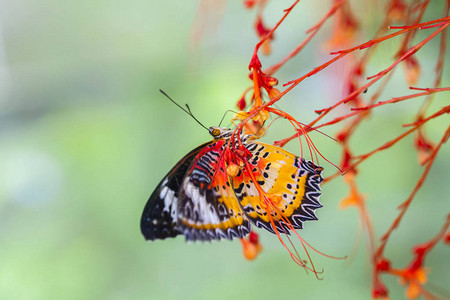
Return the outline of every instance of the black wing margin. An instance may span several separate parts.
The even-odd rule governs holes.
[[[168,173],[160,182],[148,200],[143,212],[140,225],[142,233],[146,240],[164,239],[170,237],[174,237],[181,233],[177,228],[177,206],[180,187],[182,183],[186,173],[197,155],[202,149],[212,142],[208,142],[197,147],[182,158]]]

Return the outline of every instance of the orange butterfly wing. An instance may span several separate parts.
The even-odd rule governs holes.
[[[263,228],[273,233],[276,231],[289,234],[290,229],[302,229],[304,221],[317,220],[315,210],[323,206],[319,203],[320,191],[320,185],[323,180],[321,173],[323,168],[301,158],[281,148],[256,141],[249,140],[245,145],[252,155],[249,160],[250,172],[242,169],[236,177],[230,178],[236,196],[247,217],[259,228]]]

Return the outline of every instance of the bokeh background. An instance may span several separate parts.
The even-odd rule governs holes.
[[[339,210],[339,202],[348,192],[341,178],[323,186],[323,207],[318,213],[320,220],[306,225],[301,235],[317,248],[330,255],[351,255],[351,259],[340,261],[313,255],[316,265],[325,269],[324,279],[319,281],[294,264],[276,237],[262,231],[260,237],[265,249],[256,261],[248,262],[242,257],[240,242],[225,242],[187,244],[182,237],[150,243],[145,242],[139,230],[140,217],[147,199],[160,180],[179,158],[199,144],[210,139],[206,131],[162,96],[157,89],[163,89],[180,103],[188,103],[198,119],[208,126],[217,125],[225,111],[232,108],[242,91],[249,85],[247,65],[257,39],[253,31],[254,14],[245,10],[240,1],[216,6],[208,17],[197,15],[198,1],[99,1],[8,0],[0,2],[0,299],[370,299],[370,269],[356,209]],[[421,172],[409,138],[371,160],[361,168],[358,183],[366,195],[377,234],[383,233],[397,213],[396,206],[408,196]],[[426,241],[438,232],[449,210],[449,148],[445,144],[423,187],[385,251],[397,267],[403,267],[411,258],[409,249],[414,245]],[[342,96],[342,63],[305,82],[277,105],[305,123],[314,118],[313,110],[328,106]],[[367,151],[398,135],[403,130],[400,125],[411,121],[420,101],[414,101],[380,109],[355,135],[354,150]],[[327,5],[305,0],[277,33],[273,56],[262,60],[266,66],[279,60],[302,39],[305,30],[322,16]],[[329,37],[331,22],[310,46],[278,74],[281,83],[296,78],[323,62],[328,57],[322,43]],[[449,248],[439,244],[429,257],[431,290],[448,287],[450,264]],[[418,86],[430,87],[437,42],[433,41],[423,52],[421,58],[424,74]],[[330,139],[314,132],[311,136],[324,156],[336,163],[340,160],[339,146]],[[292,128],[278,120],[263,140],[269,142],[292,135]],[[449,124],[446,118],[430,122],[426,132],[433,138],[439,138]],[[369,72],[380,71],[391,60],[389,48],[381,49]],[[269,3],[267,22],[274,22],[290,2]],[[392,278],[385,278],[393,299],[403,298],[403,291]],[[371,15],[369,7],[360,13],[369,27],[381,16]],[[196,43],[192,34],[206,23],[203,39]],[[434,105],[438,107],[448,104],[448,95],[438,95]],[[386,91],[385,98],[406,93],[406,88]],[[335,173],[334,167],[322,161],[327,176]],[[286,148],[299,154],[298,144],[292,142]],[[397,72],[398,87],[404,86],[401,72]],[[443,86],[449,85],[448,73],[444,73]],[[334,134],[337,128],[326,128],[326,134]]]

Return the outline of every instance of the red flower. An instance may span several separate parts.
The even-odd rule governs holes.
[[[254,260],[262,250],[262,246],[259,242],[259,238],[257,234],[252,231],[247,238],[240,239],[241,242],[243,247],[243,254],[246,259],[250,260]]]

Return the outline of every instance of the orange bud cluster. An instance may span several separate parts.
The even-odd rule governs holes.
[[[358,22],[354,16],[353,12],[351,10],[350,5],[348,1],[341,5],[341,6],[337,13],[334,24],[332,35],[326,44],[327,48],[337,48],[346,47],[350,45],[354,42],[359,27]]]
[[[414,85],[417,83],[421,73],[421,68],[419,63],[417,59],[413,56],[409,56],[404,60],[405,72],[406,80],[409,85]]]
[[[255,28],[257,34],[260,38],[264,38],[270,31],[263,23],[262,18],[261,16],[258,16],[256,21]],[[262,47],[262,53],[265,55],[269,55],[271,52],[271,46],[270,42],[274,37],[273,33],[268,39],[263,42]]]
[[[427,139],[423,133],[424,132],[420,129],[419,129],[415,137],[415,146],[417,150],[418,154],[419,164],[424,165],[427,161],[435,147],[432,142]]]
[[[387,10],[387,14],[389,19],[399,22],[405,19],[407,10],[407,6],[405,2],[402,0],[392,0],[389,4],[388,2]]]
[[[254,260],[259,254],[262,250],[262,246],[259,242],[259,239],[258,234],[254,233],[256,232],[251,231],[248,237],[249,238],[244,238],[239,240],[241,241],[243,248],[243,253],[244,257],[248,260]]]
[[[381,273],[387,273],[398,277],[401,284],[406,285],[405,296],[409,299],[415,299],[421,295],[432,295],[424,287],[427,281],[427,274],[430,270],[424,267],[426,257],[439,241],[443,240],[445,242],[450,234],[446,233],[450,224],[450,214],[449,214],[446,221],[438,234],[429,241],[415,246],[412,249],[414,256],[406,267],[401,269],[392,268],[390,261],[383,257],[375,258],[374,281],[372,291],[372,295],[376,298],[383,297],[387,297],[388,293],[387,289],[381,281],[380,276]]]

